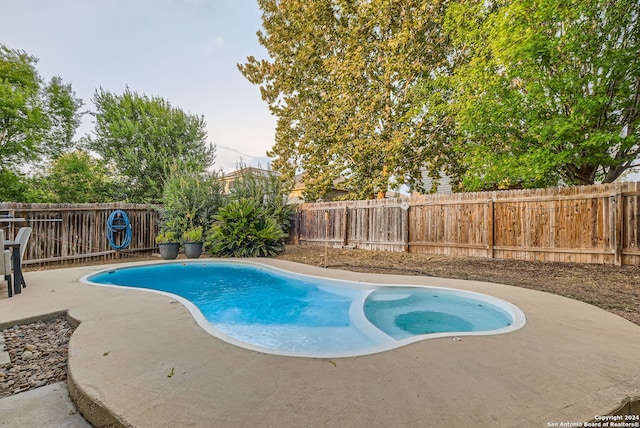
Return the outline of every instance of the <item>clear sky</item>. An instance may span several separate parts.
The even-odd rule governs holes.
[[[267,167],[266,152],[274,143],[275,120],[260,97],[259,88],[247,81],[237,69],[236,64],[245,62],[247,56],[266,57],[266,52],[258,43],[256,33],[261,25],[259,8],[254,0],[0,0],[0,42],[12,49],[20,49],[39,58],[37,70],[46,81],[57,74],[66,82],[70,82],[78,97],[85,101],[85,109],[95,110],[91,98],[98,87],[120,95],[128,85],[132,91],[151,96],[159,96],[190,113],[206,116],[209,141],[217,145],[216,167],[231,171],[241,157],[247,165]],[[93,130],[92,118],[86,114],[79,137]]]

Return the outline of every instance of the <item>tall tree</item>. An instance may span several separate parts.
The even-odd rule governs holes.
[[[262,14],[263,30],[258,33],[259,42],[268,50],[270,60],[261,60],[251,57],[239,69],[249,81],[260,86],[263,99],[268,102],[272,113],[277,116],[276,143],[269,154],[275,158],[273,168],[291,178],[298,169],[306,170],[307,196],[322,197],[339,177],[345,177],[343,184],[353,198],[369,198],[386,191],[391,186],[407,182],[418,184],[421,166],[437,163],[442,141],[433,130],[435,116],[417,107],[412,95],[415,84],[435,70],[446,65],[445,46],[442,29],[443,3],[423,0],[337,0],[313,2],[298,0],[258,0]]]
[[[552,0],[513,0],[491,1],[458,2],[449,8],[447,28],[452,36],[455,56],[461,63],[450,82],[453,92],[449,106],[451,115],[456,121],[456,150],[467,172],[464,183],[467,190],[518,187],[536,187],[561,184],[574,185],[612,182],[626,170],[638,164],[640,149],[640,55],[640,3],[633,0],[570,0],[563,2]]]
[[[93,100],[97,109],[95,113],[96,123],[93,137],[89,140],[89,146],[105,159],[112,163],[126,184],[127,192],[126,199],[133,202],[157,202],[161,200],[164,183],[172,167],[182,168],[195,173],[203,172],[212,165],[215,157],[215,147],[207,142],[204,117],[187,113],[159,97],[150,97],[133,92],[128,89],[121,95],[116,95],[100,89],[95,94]]]
[[[13,50],[0,43],[0,171],[7,178],[11,176],[11,180],[1,180],[0,185],[0,194],[12,195],[19,198],[21,196],[8,191],[4,185],[10,181],[15,184],[21,180],[20,176],[13,172],[16,166],[44,162],[63,153],[74,145],[73,138],[81,119],[82,101],[76,97],[71,85],[63,82],[61,78],[56,76],[46,84],[36,70],[37,58],[19,50]]]
[[[30,197],[30,185],[28,177],[21,173],[8,170],[4,168],[0,168],[0,201],[27,202],[31,202]]]

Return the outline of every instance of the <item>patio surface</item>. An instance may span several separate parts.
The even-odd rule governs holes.
[[[80,283],[78,278],[109,266],[96,266],[29,272],[24,276],[29,287],[9,300],[3,287],[0,296],[0,326],[31,317],[62,311],[81,323],[71,338],[69,350],[69,391],[79,410],[95,426],[170,427],[429,427],[462,426],[493,427],[547,427],[551,423],[584,422],[613,411],[627,398],[640,396],[640,326],[585,303],[550,294],[504,285],[427,277],[377,275],[325,269],[278,260],[262,259],[255,261],[301,273],[359,281],[409,285],[418,284],[458,288],[492,295],[517,305],[527,316],[527,324],[520,330],[503,335],[432,339],[374,355],[348,358],[322,359],[275,356],[243,349],[210,336],[197,325],[188,310],[172,298],[143,291],[91,286]]]

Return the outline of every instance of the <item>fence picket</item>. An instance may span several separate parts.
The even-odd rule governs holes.
[[[402,252],[442,254],[456,256],[475,256],[546,261],[640,265],[640,183],[614,183],[579,187],[469,193],[465,194],[415,196],[408,199],[409,210],[400,209],[401,199],[332,202],[299,205],[295,229],[298,244],[317,244],[323,242],[316,214],[328,209],[337,226],[332,228],[331,242],[337,245]]]
[[[43,204],[9,203],[0,203],[0,214],[10,214],[16,218],[26,218],[25,224],[15,223],[0,223],[0,227],[8,231],[7,235],[12,239],[19,228],[23,226],[31,226],[33,230],[25,253],[24,264],[30,264],[86,260],[99,257],[108,260],[117,258],[123,253],[151,253],[155,248],[155,238],[158,226],[158,213],[155,207],[151,205],[115,203],[107,204]],[[107,220],[110,213],[117,209],[122,209],[127,213],[132,226],[133,238],[128,249],[120,252],[111,249],[107,237]]]

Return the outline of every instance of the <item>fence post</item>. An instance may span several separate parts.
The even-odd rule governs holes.
[[[619,186],[616,186],[616,192],[612,197],[612,201],[614,205],[612,212],[613,217],[613,227],[614,225],[613,236],[614,262],[617,266],[622,266],[623,232],[623,212],[622,195]]]
[[[304,215],[304,211],[300,208],[298,208],[297,217],[296,241],[296,245],[300,245],[300,241],[302,234],[302,223]]]
[[[292,232],[294,245],[298,246],[299,244],[299,240],[300,236],[299,232],[300,222],[300,209],[299,205],[297,205],[295,211],[294,217],[293,228]]]
[[[325,253],[324,257],[325,261],[325,268],[328,267],[328,241],[329,221],[330,218],[329,211],[325,211],[324,215],[325,223]]]
[[[409,254],[410,250],[410,216],[409,211],[411,207],[409,203],[405,202],[401,204],[401,208],[403,212],[403,221],[405,228],[403,235],[404,245],[404,252]]]
[[[494,203],[493,199],[488,199],[486,208],[487,214],[486,224],[487,230],[487,257],[494,258],[494,221],[495,217],[494,208]]]
[[[345,204],[343,216],[343,247],[346,247],[348,244],[348,237],[349,223],[348,225],[349,217],[348,212],[348,208]]]
[[[69,249],[69,244],[72,237],[70,231],[70,214],[68,210],[66,210],[61,215],[62,219],[61,232],[61,244],[60,242],[61,249],[60,255],[63,259],[70,254]]]

